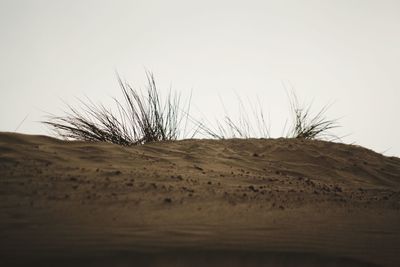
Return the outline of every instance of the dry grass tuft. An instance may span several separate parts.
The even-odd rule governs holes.
[[[311,104],[307,106],[300,105],[296,95],[293,91],[290,95],[288,94],[291,110],[293,118],[292,126],[286,136],[290,138],[315,139],[324,139],[331,140],[338,139],[338,137],[329,131],[339,127],[338,123],[336,119],[331,120],[326,118],[326,113],[330,106],[324,106],[314,117],[311,113]]]
[[[113,112],[102,105],[96,105],[89,101],[87,103],[80,101],[82,105],[79,110],[69,105],[68,106],[69,112],[64,116],[50,116],[44,123],[48,125],[59,135],[63,138],[88,141],[97,141],[108,142],[124,146],[137,145],[152,142],[171,140],[177,140],[181,133],[180,130],[182,121],[187,113],[183,112],[180,105],[180,95],[169,93],[164,102],[160,99],[160,95],[157,89],[153,73],[147,72],[148,85],[146,94],[144,95],[132,88],[129,84],[125,82],[118,76],[118,80],[125,100],[122,102],[114,98],[118,112]]]

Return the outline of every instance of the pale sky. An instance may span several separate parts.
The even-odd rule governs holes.
[[[347,143],[355,143],[385,154],[400,156],[400,100],[400,0],[331,0],[261,1],[205,0],[199,1],[181,0],[81,1],[47,0],[0,0],[0,131],[14,131],[23,119],[28,116],[17,132],[36,134],[49,134],[49,130],[39,122],[47,112],[63,115],[64,101],[73,105],[77,98],[89,97],[96,102],[112,105],[111,97],[120,96],[115,70],[136,88],[145,86],[145,68],[153,71],[161,92],[167,92],[171,87],[186,97],[193,90],[193,110],[199,109],[210,120],[222,116],[221,99],[228,110],[234,114],[238,108],[236,95],[251,103],[261,102],[270,117],[273,137],[278,137],[288,116],[288,102],[283,84],[293,86],[300,98],[306,102],[313,102],[316,110],[326,104],[335,102],[327,114],[333,118],[339,117],[342,128],[335,132],[339,135],[351,134],[343,139]]]

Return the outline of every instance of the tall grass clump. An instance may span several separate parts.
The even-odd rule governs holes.
[[[78,109],[68,105],[69,111],[63,116],[55,116],[51,115],[44,123],[51,127],[58,135],[64,138],[87,141],[99,141],[112,143],[125,146],[138,145],[150,142],[173,140],[178,139],[181,134],[181,125],[185,117],[187,121],[190,106],[190,102],[185,113],[181,107],[180,95],[170,92],[165,99],[161,99],[153,74],[149,72],[146,73],[148,84],[145,95],[134,89],[126,82],[124,82],[118,75],[118,81],[122,91],[124,100],[120,101],[114,98],[116,105],[116,112],[102,105],[97,105],[89,100],[86,102],[80,100],[81,107]]]
[[[339,127],[337,119],[329,119],[326,117],[326,113],[329,108],[329,104],[323,107],[314,115],[312,115],[311,110],[312,105],[310,104],[307,106],[300,104],[296,95],[293,91],[288,96],[290,104],[290,108],[292,116],[292,125],[287,134],[286,137],[290,138],[309,139],[323,139],[332,140],[340,138],[330,132],[331,130]]]

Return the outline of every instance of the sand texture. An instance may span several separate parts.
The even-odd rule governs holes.
[[[362,147],[328,142],[285,139],[189,140],[155,143],[134,147],[121,147],[113,144],[64,141],[44,136],[36,136],[11,133],[0,133],[0,266],[400,266],[400,158],[387,157]]]

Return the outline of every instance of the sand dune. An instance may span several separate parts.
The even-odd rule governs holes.
[[[135,147],[122,147],[111,144],[63,141],[45,136],[35,136],[0,132],[0,266],[116,266],[400,266],[400,158],[387,157],[361,147],[328,142],[287,139],[210,140],[188,140],[148,144]]]

